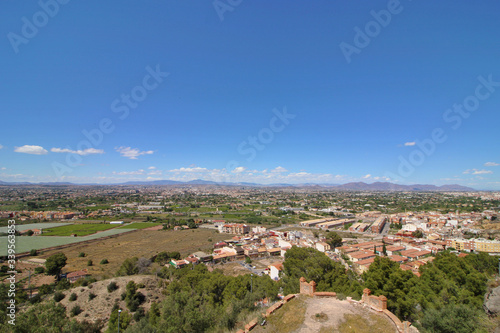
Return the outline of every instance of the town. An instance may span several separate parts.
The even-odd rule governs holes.
[[[500,255],[499,222],[500,192],[431,192],[341,191],[313,186],[269,187],[202,185],[140,186],[31,186],[0,186],[0,218],[2,237],[7,237],[7,221],[16,221],[16,254],[21,280],[27,282],[22,289],[34,299],[43,297],[50,285],[57,285],[61,277],[76,286],[109,279],[110,275],[134,275],[138,272],[171,278],[175,271],[191,270],[197,266],[206,266],[210,272],[220,271],[229,276],[251,276],[255,279],[267,277],[276,283],[288,283],[286,260],[297,248],[320,252],[331,262],[360,277],[370,273],[370,267],[378,264],[378,259],[384,258],[418,278],[422,276],[423,269],[441,253],[449,253],[460,258],[479,252],[493,257]],[[50,275],[43,269],[52,258],[64,253],[66,265],[61,267],[60,276]],[[95,320],[108,320],[109,314],[92,314]],[[7,249],[2,249],[0,254],[7,261]],[[285,294],[281,292],[273,296],[284,298]],[[262,298],[259,304],[267,304],[267,298]]]

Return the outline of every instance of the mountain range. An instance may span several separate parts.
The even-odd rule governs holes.
[[[117,184],[77,184],[66,182],[51,182],[41,183],[19,182],[8,182],[0,181],[0,185],[8,186],[19,185],[65,186],[94,185],[110,186],[125,185],[131,186],[136,185],[153,185],[157,186],[162,185],[208,185],[231,186],[266,187],[313,187],[334,189],[344,191],[477,191],[472,188],[455,184],[438,186],[422,184],[406,185],[396,184],[388,182],[376,182],[372,183],[354,182],[343,184],[315,184],[311,183],[303,184],[264,184],[240,182],[240,183],[221,182],[221,183],[199,179],[185,182],[169,180],[143,181],[133,181]]]

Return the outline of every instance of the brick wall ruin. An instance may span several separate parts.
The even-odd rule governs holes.
[[[316,284],[313,280],[309,283],[307,283],[305,278],[301,276],[300,281],[300,294],[304,294],[313,296],[313,295],[316,291]]]
[[[378,310],[382,311],[387,309],[387,299],[384,295],[378,296],[374,296],[370,295],[371,291],[367,288],[363,290],[363,292],[362,301],[366,304]]]

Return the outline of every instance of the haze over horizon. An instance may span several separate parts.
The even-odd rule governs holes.
[[[13,182],[123,183],[129,181],[164,180],[188,181],[198,179],[220,182],[344,184],[350,182],[389,182],[397,184],[459,184],[477,189],[500,190],[499,120],[500,92],[500,44],[498,40],[500,3],[493,1],[477,4],[463,0],[426,3],[412,1],[334,2],[266,2],[236,1],[192,2],[158,1],[143,3],[130,1],[118,2],[43,0],[36,2],[3,1],[0,7],[2,45],[0,49],[3,97],[0,101],[2,132],[0,136],[0,181]]]

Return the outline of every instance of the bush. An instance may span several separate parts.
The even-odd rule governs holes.
[[[57,283],[56,287],[56,290],[65,290],[70,288],[71,287],[71,283],[66,279],[62,279]]]
[[[92,266],[93,264],[92,260],[88,260],[87,265],[88,266]]]
[[[117,283],[113,281],[109,283],[107,287],[108,292],[110,293],[118,289],[119,288],[117,284],[115,284]]]
[[[51,294],[53,292],[54,288],[54,286],[52,285],[44,284],[38,288],[38,294],[41,295]]]
[[[80,252],[78,255],[78,257],[85,257],[86,256],[84,252]]]
[[[93,300],[97,295],[93,294],[95,293],[90,293],[89,296],[89,301]]]
[[[106,264],[107,264],[110,262],[106,259],[102,259],[100,263],[101,265]]]
[[[30,256],[37,256],[38,255],[38,251],[36,249],[32,249],[30,252]]]
[[[64,300],[65,296],[64,293],[63,293],[59,291],[57,291],[54,295],[54,301],[56,302],[60,302],[63,298]]]
[[[145,318],[145,312],[143,308],[138,308],[134,315],[133,314],[133,319],[137,322],[139,322],[144,316]]]
[[[69,301],[75,301],[77,299],[77,295],[74,293],[72,293],[69,298]]]
[[[40,302],[41,300],[41,296],[38,294],[34,296],[29,299],[29,303],[31,304],[35,304]]]
[[[45,272],[45,268],[40,266],[35,268],[35,273],[39,274],[43,274]]]
[[[70,315],[73,317],[79,315],[82,311],[82,309],[77,305],[75,305],[70,311]]]

